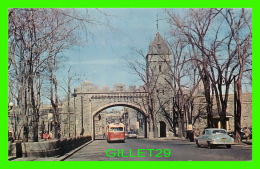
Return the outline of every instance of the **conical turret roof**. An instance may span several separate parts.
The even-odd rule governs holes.
[[[165,41],[158,32],[157,32],[155,37],[152,43],[150,44],[148,53],[146,54],[149,55],[163,55],[168,54],[166,55],[171,55],[172,53],[167,44]]]

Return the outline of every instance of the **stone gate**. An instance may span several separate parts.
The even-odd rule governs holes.
[[[145,84],[137,88],[133,85],[126,89],[124,84],[118,84],[114,85],[114,89],[110,90],[107,86],[101,89],[97,86],[89,82],[83,82],[80,87],[74,88],[74,98],[72,98],[71,105],[75,105],[69,111],[69,131],[78,135],[92,135],[94,139],[94,117],[104,110],[111,107],[118,106],[123,106],[132,108],[144,115],[146,124],[145,131],[147,138],[154,136],[154,132],[151,127],[152,123],[158,126],[158,135],[154,137],[168,137],[173,136],[172,132],[169,132],[170,126],[167,119],[165,119],[165,113],[171,114],[172,89],[171,85],[172,79],[169,74],[172,63],[172,53],[168,47],[167,43],[164,40],[158,32],[149,46],[149,50],[146,56],[146,71],[149,84]],[[153,121],[148,112],[148,101],[151,97],[153,101],[154,114]],[[153,90],[148,99],[148,93],[143,89],[148,87],[149,85]]]

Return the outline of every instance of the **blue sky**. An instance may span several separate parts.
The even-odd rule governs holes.
[[[87,80],[100,87],[105,86],[109,86],[111,90],[114,83],[125,83],[127,88],[130,85],[134,85],[138,86],[143,84],[137,75],[135,75],[128,72],[131,71],[127,65],[126,59],[130,60],[133,56],[138,58],[138,54],[133,51],[133,48],[142,50],[145,55],[148,51],[149,45],[154,38],[157,31],[166,39],[169,37],[168,32],[171,28],[164,19],[163,21],[164,13],[164,9],[140,8],[108,8],[104,9],[88,9],[88,15],[94,20],[108,25],[110,26],[96,26],[90,25],[87,29],[91,32],[88,32],[87,43],[83,46],[74,48],[65,54],[69,57],[69,61],[65,63],[67,68],[71,66],[71,73],[75,73],[81,75],[81,80],[73,84],[72,87],[79,86],[82,81]],[[67,75],[63,68],[59,72],[59,77],[66,77]],[[157,13],[159,20],[159,29],[157,30]],[[250,86],[247,92],[251,92],[251,86]],[[106,17],[101,13],[104,13],[108,16]],[[86,9],[78,9],[84,11]]]
[[[74,73],[84,75],[84,80],[87,80],[101,87],[106,85],[112,88],[114,83],[124,83],[127,87],[130,85],[134,85],[138,86],[142,84],[142,81],[138,81],[138,76],[130,75],[125,59],[129,59],[134,55],[139,56],[133,52],[132,48],[141,49],[146,55],[150,43],[153,39],[157,31],[157,13],[160,20],[163,16],[163,9],[140,8],[136,9],[126,8],[127,9],[118,8],[116,9],[99,9],[103,12],[109,15],[107,18],[103,17],[99,17],[101,13],[92,8],[89,12],[90,17],[104,23],[107,23],[114,28],[112,29],[106,26],[91,26],[90,29],[91,33],[89,33],[87,44],[81,47],[76,47],[65,54],[69,56],[68,66],[71,66],[71,72]],[[162,36],[166,38],[169,28],[165,21],[162,20],[158,22],[159,24],[159,31]],[[59,72],[63,73],[64,69]],[[80,85],[78,83],[74,85]]]

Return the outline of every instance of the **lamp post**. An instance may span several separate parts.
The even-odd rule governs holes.
[[[74,93],[72,95],[74,98],[74,110],[73,108],[74,114],[74,124],[75,136],[76,138],[76,117],[75,104],[75,97],[78,95]]]
[[[8,111],[12,110],[12,109],[14,105],[14,103],[10,102],[8,105]]]
[[[69,111],[70,107],[68,105],[68,111],[69,109],[68,114],[68,122],[69,134],[68,132],[69,135],[69,139],[71,137],[70,134],[70,109]]]
[[[84,132],[83,129],[84,131],[83,126],[83,95],[81,95],[81,135],[83,136]]]
[[[8,107],[8,117],[12,117],[14,116],[9,116],[9,111],[12,110],[12,109],[14,105],[12,102],[9,102]],[[9,137],[10,137],[13,137],[9,135],[11,134],[9,134],[9,124],[8,127],[8,139],[9,141]],[[14,115],[15,121],[15,132],[16,130],[16,118]],[[14,135],[15,137],[15,133],[14,131]]]

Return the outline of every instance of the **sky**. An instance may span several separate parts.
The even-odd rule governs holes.
[[[164,9],[140,8],[106,8],[104,9],[87,9],[87,16],[97,22],[102,23],[102,26],[98,25],[89,25],[87,35],[87,43],[79,47],[75,47],[65,53],[68,57],[68,62],[64,63],[67,70],[71,66],[71,74],[77,74],[81,79],[72,84],[72,88],[79,86],[81,82],[86,80],[102,88],[102,86],[109,86],[112,90],[114,83],[123,83],[128,87],[131,85],[139,86],[144,84],[143,83],[138,76],[134,74],[127,64],[127,61],[133,59],[133,57],[143,59],[132,49],[137,49],[142,51],[146,55],[148,51],[149,45],[153,40],[158,31],[164,39],[168,40],[170,27],[164,18],[165,16]],[[60,69],[58,73],[60,78],[66,78],[67,74],[65,69]],[[86,12],[86,9],[76,9],[80,12]],[[251,92],[251,87],[245,91],[247,92]],[[84,31],[79,33],[83,36],[85,35]]]
[[[87,37],[87,43],[83,46],[74,48],[66,53],[69,59],[67,63],[67,67],[71,67],[71,74],[75,73],[81,76],[82,80],[72,85],[78,87],[83,80],[87,80],[100,87],[105,86],[109,86],[112,90],[113,84],[118,83],[126,84],[126,88],[130,85],[134,85],[138,86],[143,84],[143,82],[139,80],[138,76],[131,74],[131,71],[127,65],[127,60],[131,59],[134,55],[138,57],[138,54],[133,51],[133,49],[142,50],[145,55],[148,51],[149,45],[154,38],[157,31],[164,37],[167,36],[169,28],[165,20],[162,20],[163,14],[163,9],[140,8],[136,9],[126,8],[127,9],[118,8],[116,9],[91,9],[88,11],[88,15],[95,20],[107,24],[103,26],[90,26],[89,28],[90,32]],[[63,77],[68,75],[63,72],[67,72],[63,69],[59,72],[62,78]],[[105,17],[100,13],[104,13],[109,16]],[[158,15],[158,30],[157,27],[157,13]]]

